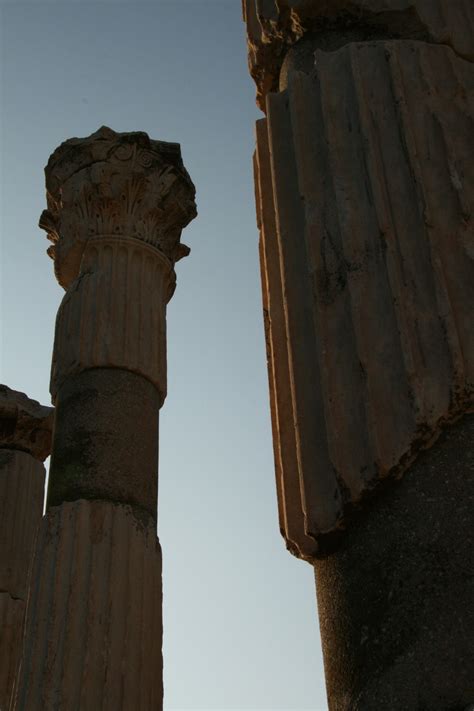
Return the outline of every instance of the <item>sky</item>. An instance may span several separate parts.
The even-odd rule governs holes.
[[[182,241],[191,247],[191,255],[177,264],[178,287],[168,307],[168,396],[160,415],[159,505],[158,531],[163,551],[165,710],[327,711],[312,567],[287,553],[278,526],[262,313],[252,167],[255,119],[261,118],[247,66],[245,34],[240,0],[182,0],[128,3],[117,0],[89,3],[78,0],[22,2],[0,1],[0,162],[0,266],[0,381],[49,405],[49,376],[55,317],[63,292],[55,281],[45,233],[36,226],[45,202],[43,168],[53,150],[68,137],[87,136],[104,124],[118,131],[146,131],[153,139],[180,142],[185,166],[196,184],[198,216],[183,232]]]

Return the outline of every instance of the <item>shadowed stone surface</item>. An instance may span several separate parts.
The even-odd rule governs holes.
[[[0,385],[0,447],[24,451],[30,454],[35,458],[43,462],[49,454],[51,447],[51,437],[53,421],[53,408],[42,405],[38,402],[29,398],[23,393],[13,390],[5,385]]]
[[[8,711],[21,654],[23,624],[26,605],[25,600],[12,598],[9,593],[0,590],[0,707],[1,711]]]
[[[17,711],[157,711],[162,708],[162,610],[161,553],[154,522],[140,523],[128,506],[82,500],[50,508],[40,527],[28,603],[23,654],[13,708]]]
[[[463,711],[474,698],[474,448],[474,416],[469,415],[443,433],[433,448],[422,454],[401,480],[388,486],[352,522],[337,551],[315,564],[318,605],[325,663],[329,709],[335,711]]]
[[[474,171],[468,150],[473,116],[474,66],[454,55],[450,48],[414,41],[354,42],[334,52],[316,52],[317,68],[308,74],[290,69],[285,90],[267,97],[267,117],[257,123],[256,190],[262,261],[262,275],[281,530],[291,551],[309,560],[332,549],[334,534],[346,525],[353,508],[385,478],[397,476],[412,463],[421,449],[433,445],[442,428],[473,407],[474,359],[474,329],[471,306],[474,301],[473,228],[469,207],[474,197]]]
[[[471,159],[474,83],[474,6],[470,0],[243,0],[251,73],[257,85],[257,102],[267,117],[257,122],[255,181],[279,521],[289,551],[315,564],[330,711],[465,711],[474,701],[473,423],[474,349],[473,163]]]
[[[278,90],[280,73],[289,49],[303,38],[311,35],[314,46],[312,63],[314,67],[314,49],[333,51],[350,42],[366,40],[403,38],[448,45],[461,57],[474,61],[474,44],[472,40],[472,27],[474,23],[474,7],[471,0],[242,0],[243,14],[247,29],[249,69],[257,87],[257,103],[264,112],[267,93]]]
[[[7,711],[19,663],[22,641],[24,614],[26,603],[31,562],[33,557],[38,525],[41,519],[43,508],[45,469],[42,462],[25,452],[12,449],[0,449],[0,709]],[[22,429],[21,435],[22,441],[26,433]],[[41,408],[49,412],[51,408]],[[35,426],[39,425],[35,418]]]
[[[50,453],[53,418],[53,408],[44,406],[20,392],[13,390],[5,385],[0,385],[0,710],[8,709],[20,658],[24,617],[30,569],[38,525],[43,512],[45,469],[42,462]]]
[[[47,502],[49,507],[80,499],[99,499],[129,504],[156,520],[157,499],[158,429],[159,396],[153,385],[140,376],[124,370],[114,369],[91,369],[67,380],[58,393],[55,426],[55,442],[50,467]]]

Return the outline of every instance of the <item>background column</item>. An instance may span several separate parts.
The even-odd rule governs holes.
[[[162,709],[162,630],[161,553],[156,533],[158,437],[158,411],[166,396],[166,305],[175,290],[174,262],[190,250],[179,243],[182,228],[195,216],[194,187],[182,164],[179,145],[152,140],[144,133],[118,134],[105,126],[88,138],[65,141],[51,157],[46,170],[48,208],[39,220],[53,244],[48,253],[54,258],[56,278],[66,290],[57,318],[50,389],[56,409],[46,515],[39,537],[28,604],[25,641],[15,709],[53,708],[82,709]]]
[[[19,663],[30,570],[37,531],[43,512],[45,471],[43,461],[50,453],[53,410],[4,385],[0,385],[0,661],[0,709],[8,708]]]

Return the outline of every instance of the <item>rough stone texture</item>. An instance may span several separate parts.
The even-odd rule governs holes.
[[[467,416],[446,431],[431,450],[424,452],[399,482],[386,488],[352,523],[338,550],[326,559],[315,563],[318,604],[330,711],[412,711],[424,709],[431,711],[463,711],[474,698],[474,538],[473,529],[474,491],[474,416]]]
[[[281,520],[290,550],[311,560],[315,555],[314,537],[321,553],[331,547],[334,532],[345,523],[346,514],[384,478],[401,474],[423,448],[431,445],[444,426],[471,408],[474,377],[474,330],[472,320],[474,293],[472,206],[474,195],[474,171],[468,148],[472,139],[474,67],[446,47],[412,41],[353,43],[333,53],[316,52],[317,68],[312,74],[290,72],[287,91],[267,96],[267,118],[258,124],[256,181],[260,215],[271,384]]]
[[[43,464],[24,452],[4,449],[0,450],[0,591],[6,591],[14,598],[26,599],[29,566],[33,551],[37,527],[42,516],[44,492],[45,470]]]
[[[45,170],[48,208],[41,215],[40,224],[53,244],[47,252],[54,260],[57,279],[67,289],[79,274],[82,256],[86,245],[92,241],[120,237],[144,242],[158,249],[173,263],[190,252],[189,248],[179,243],[181,231],[196,215],[195,188],[182,163],[179,144],[153,140],[144,132],[118,133],[104,126],[87,138],[72,138],[61,144],[51,156]]]
[[[286,541],[288,548],[296,555],[311,559],[317,552],[317,542],[306,534],[300,488],[297,441],[297,433],[295,428],[290,373],[289,355],[285,317],[285,298],[283,293],[273,190],[269,189],[272,180],[268,149],[268,138],[266,120],[259,120],[257,124],[257,147],[254,161],[257,214],[257,221],[261,237],[259,244],[265,333],[276,481],[280,530]]]
[[[50,465],[47,503],[48,507],[79,499],[100,499],[133,505],[136,514],[151,516],[155,521],[157,512],[158,426],[159,396],[152,384],[136,374],[123,370],[102,368],[85,371],[75,377],[70,377],[59,391],[57,398],[54,447]]]
[[[104,711],[148,711],[162,707],[162,621],[161,553],[154,525],[141,525],[128,507],[102,502],[78,501],[50,509],[43,520],[37,546],[28,605],[23,653],[13,707],[14,711],[34,711],[42,709],[100,709]]]
[[[0,591],[0,707],[1,711],[8,711],[20,659],[23,624],[26,604],[24,600],[12,598],[9,593]]]
[[[166,305],[174,290],[175,276],[172,264],[160,251],[138,240],[104,237],[88,243],[82,258],[81,275],[66,292],[57,315],[50,388],[53,401],[57,403],[58,390],[69,377],[91,368],[121,368],[137,373],[148,379],[160,392],[160,407],[166,396]]]
[[[5,385],[0,385],[0,447],[25,451],[37,459],[43,461],[49,455],[51,447],[51,436],[53,421],[53,408],[41,405],[35,400],[30,399],[23,393],[13,390]]]
[[[24,612],[27,597],[28,581],[36,536],[43,509],[45,468],[42,463],[26,452],[4,449],[0,449],[0,698],[0,709],[7,709],[19,661],[21,647]],[[22,428],[22,439],[26,431]],[[38,420],[34,419],[35,425],[38,426]]]
[[[327,51],[336,49],[349,42],[374,38],[387,39],[401,37],[408,39],[418,39],[451,46],[458,55],[474,61],[474,44],[472,40],[472,28],[474,24],[474,6],[471,0],[242,0],[243,14],[247,27],[249,68],[257,86],[257,104],[265,111],[265,99],[268,92],[278,90],[280,70],[288,50],[304,36],[311,34],[317,47]]]

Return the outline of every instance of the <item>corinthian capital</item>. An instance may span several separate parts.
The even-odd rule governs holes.
[[[86,138],[73,138],[64,142],[52,155],[45,170],[48,209],[43,212],[39,223],[52,243],[48,250],[55,263],[55,273],[59,283],[66,289],[78,275],[85,247],[91,241],[100,241],[111,237],[138,240],[157,248],[173,263],[189,253],[189,248],[180,243],[181,231],[196,215],[194,186],[182,162],[179,144],[153,140],[144,132],[119,133],[102,126],[97,132]]]

